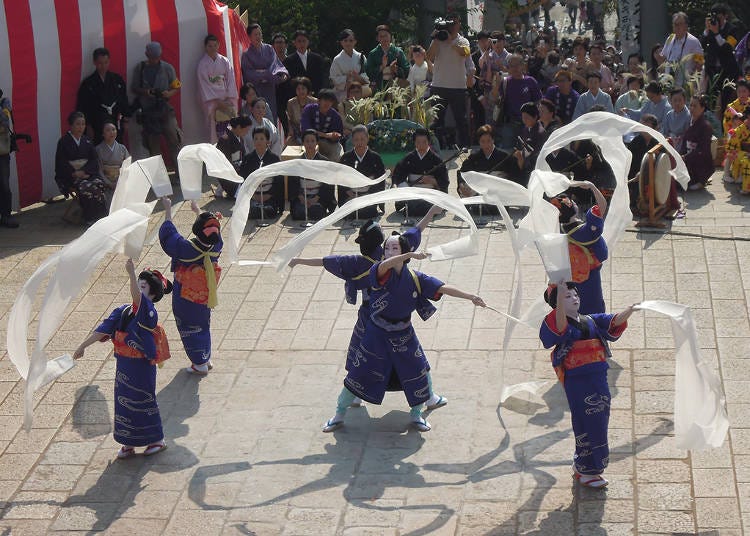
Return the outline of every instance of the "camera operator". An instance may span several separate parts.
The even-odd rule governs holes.
[[[439,132],[443,130],[447,107],[451,108],[456,125],[456,141],[462,147],[469,146],[466,99],[466,60],[470,53],[470,48],[468,40],[460,34],[460,20],[454,16],[446,19],[437,19],[435,23],[435,30],[432,34],[433,40],[427,52],[427,59],[433,63],[432,95],[437,95],[444,103],[444,107],[439,110],[432,128]]]
[[[138,104],[141,110],[141,121],[143,129],[143,143],[152,157],[160,153],[160,140],[162,135],[166,140],[170,158],[176,169],[177,161],[177,155],[180,149],[182,134],[178,126],[174,110],[167,100],[175,95],[182,85],[176,75],[174,67],[165,61],[161,61],[162,48],[158,42],[151,42],[146,47],[146,52],[147,61],[142,61],[136,67],[132,87],[134,92],[138,97]]]
[[[717,73],[719,77],[717,83],[713,85],[712,92],[721,91],[721,114],[734,97],[734,90],[730,87],[724,87],[725,80],[736,81],[740,73],[733,51],[739,40],[736,28],[729,20],[729,9],[724,3],[718,3],[713,5],[705,21],[705,29],[700,39],[701,43],[705,52],[705,73],[710,81]]]
[[[0,89],[0,226],[10,228],[18,228],[19,224],[11,217],[12,197],[12,193],[10,187],[10,156],[13,151],[13,128],[11,116],[12,109],[10,99],[3,97],[3,93]]]

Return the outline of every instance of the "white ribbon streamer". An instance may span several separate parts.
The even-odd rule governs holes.
[[[675,434],[678,447],[687,450],[700,450],[720,447],[726,437],[729,425],[719,379],[701,354],[695,325],[691,309],[684,305],[666,301],[644,301],[634,308],[653,311],[668,316],[671,321],[676,352],[675,371],[675,390],[674,413]]]
[[[293,159],[264,166],[250,174],[238,189],[232,215],[228,239],[225,243],[225,257],[232,263],[237,262],[243,233],[248,219],[252,196],[262,181],[267,178],[279,175],[296,176],[313,179],[328,184],[339,185],[351,188],[367,187],[383,181],[388,177],[389,172],[376,179],[371,179],[351,167],[334,162],[299,159]]]
[[[204,143],[184,146],[180,151],[177,157],[181,188],[184,200],[200,200],[202,193],[202,181],[203,175],[202,168],[205,163],[207,175],[238,183],[242,183],[244,179],[239,175],[224,154],[212,144]]]
[[[438,190],[412,187],[405,187],[386,190],[354,198],[346,203],[331,214],[317,222],[311,227],[296,237],[273,255],[273,262],[278,272],[285,268],[292,258],[299,255],[305,247],[312,239],[329,226],[341,220],[348,215],[365,207],[392,201],[423,200],[446,209],[452,212],[469,224],[470,233],[455,240],[444,244],[427,248],[431,260],[444,260],[473,255],[478,253],[477,229],[473,219],[459,199]]]
[[[64,319],[64,314],[71,301],[80,294],[84,285],[105,255],[120,247],[129,235],[139,228],[147,226],[153,204],[140,203],[121,209],[93,224],[85,233],[45,260],[20,289],[9,315],[7,335],[8,355],[25,382],[24,424],[27,431],[31,429],[34,392],[72,368],[74,363],[70,355],[64,355],[49,361],[44,349]],[[39,312],[36,339],[30,358],[27,349],[28,331],[32,316],[32,307],[41,285],[49,278]]]
[[[500,402],[503,403],[510,397],[521,392],[528,392],[539,397],[541,394],[543,389],[548,385],[549,381],[529,381],[508,386],[504,386],[501,393]]]

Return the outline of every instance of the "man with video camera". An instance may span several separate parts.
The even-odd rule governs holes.
[[[136,66],[132,86],[133,91],[138,97],[135,107],[140,109],[140,113],[136,115],[143,128],[143,144],[148,150],[151,157],[161,153],[160,148],[161,136],[165,138],[172,164],[177,168],[177,156],[181,146],[182,133],[177,123],[175,112],[167,100],[178,92],[181,85],[173,66],[166,62],[161,60],[162,48],[159,42],[151,42],[146,47],[146,54],[147,60],[141,62]]]
[[[446,109],[451,108],[456,125],[456,142],[462,147],[467,147],[469,143],[466,98],[467,93],[466,78],[467,74],[466,65],[466,59],[470,54],[470,48],[468,40],[459,33],[461,24],[457,16],[450,16],[445,19],[440,18],[435,21],[435,29],[432,34],[433,40],[426,54],[428,60],[433,63],[433,79],[431,89],[431,94],[436,95],[441,99],[443,106],[438,112],[436,119],[431,127],[439,137],[443,134]]]
[[[729,20],[730,11],[727,5],[722,3],[716,3],[712,7],[705,21],[705,29],[700,39],[701,43],[705,52],[705,73],[709,80],[713,80],[717,74],[718,78],[712,88],[713,92],[721,91],[721,114],[734,97],[734,91],[730,86],[724,87],[725,80],[736,81],[740,73],[734,54],[734,49],[739,39],[736,28]]]

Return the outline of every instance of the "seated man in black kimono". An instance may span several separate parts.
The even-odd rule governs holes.
[[[369,135],[366,125],[357,125],[351,130],[353,149],[343,154],[339,163],[352,167],[362,174],[372,179],[377,179],[385,173],[385,166],[379,154],[368,147]],[[337,194],[339,206],[354,198],[371,193],[384,190],[386,182],[382,181],[375,184],[358,188],[350,188],[339,185]],[[357,219],[374,219],[378,214],[377,205],[372,205],[356,211],[350,217]]]
[[[430,147],[429,131],[420,127],[414,131],[413,138],[415,150],[407,154],[396,166],[393,173],[393,183],[399,187],[415,187],[435,189],[448,193],[449,180],[447,169],[438,155]],[[407,216],[424,216],[429,210],[432,205],[424,200],[411,200],[403,202],[396,202],[396,210],[402,210],[405,205]]]
[[[333,185],[320,182],[315,180],[298,177],[290,177],[288,187],[291,215],[294,220],[319,220],[336,209],[336,201]],[[302,141],[305,152],[300,158],[310,160],[328,160],[318,152],[318,135],[315,130],[309,129],[303,132]]]
[[[489,125],[483,125],[476,131],[476,136],[479,141],[479,149],[471,153],[463,162],[457,176],[457,189],[460,197],[470,197],[478,195],[468,185],[463,178],[462,172],[473,171],[493,174],[511,180],[517,172],[516,162],[506,153],[495,146],[493,128]],[[477,214],[489,214],[496,215],[500,212],[495,205],[471,205],[467,206],[470,212]]]
[[[284,211],[284,177],[280,175],[264,178],[257,188],[252,198],[249,217],[255,219],[273,219]],[[254,150],[246,155],[242,160],[240,176],[246,177],[258,169],[280,161],[280,157],[269,149],[271,134],[266,127],[256,127],[252,133]]]
[[[242,163],[247,153],[243,138],[248,131],[251,125],[251,121],[248,117],[240,116],[231,119],[226,133],[218,139],[216,146],[225,156],[230,162],[238,173],[244,178],[248,175],[242,173]],[[225,191],[228,197],[234,198],[237,190],[240,184],[221,178],[218,181],[220,185],[215,192],[215,197],[222,198]]]

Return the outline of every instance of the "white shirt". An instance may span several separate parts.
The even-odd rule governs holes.
[[[308,52],[307,49],[304,53],[300,53],[299,51],[296,52],[300,59],[302,63],[305,70],[307,69],[307,60]]]
[[[689,76],[694,73],[696,68],[694,58],[695,54],[703,54],[703,49],[698,38],[687,32],[683,38],[677,38],[673,32],[667,39],[661,53],[666,59],[665,72],[670,73],[672,69],[669,63],[677,63],[685,59],[684,68],[675,70],[675,83],[680,86],[684,81],[683,76],[683,72]]]

